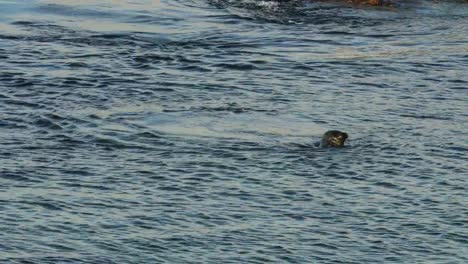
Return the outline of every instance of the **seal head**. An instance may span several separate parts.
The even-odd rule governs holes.
[[[347,133],[335,130],[330,130],[325,133],[322,138],[320,145],[322,147],[343,147],[345,142],[348,137]]]

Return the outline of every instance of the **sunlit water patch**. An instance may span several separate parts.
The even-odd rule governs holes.
[[[401,1],[393,8],[354,7],[339,1],[188,1],[4,1],[0,1],[0,240],[0,263],[268,263],[466,263],[468,200],[466,194],[468,135],[467,85],[468,49],[467,4],[462,1]],[[318,148],[313,145],[329,129],[345,130],[350,136],[344,149]]]

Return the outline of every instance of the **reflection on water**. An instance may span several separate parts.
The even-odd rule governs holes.
[[[234,0],[148,1],[0,1],[0,234],[0,263],[331,263],[466,263],[466,193],[467,113],[467,5],[459,1],[399,1],[398,8],[356,8],[339,2],[299,1],[286,2]],[[344,149],[314,148],[313,144],[329,129],[344,130],[351,136]]]

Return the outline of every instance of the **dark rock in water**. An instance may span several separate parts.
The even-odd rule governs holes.
[[[366,5],[373,5],[377,6],[380,5],[384,5],[389,4],[389,1],[379,0],[349,0],[347,1],[353,4]]]
[[[376,6],[392,6],[394,3],[394,1],[388,0],[341,0],[343,1],[337,0],[318,0],[316,1],[325,2],[345,2],[354,5]],[[291,2],[296,1],[298,0],[275,0],[278,2]]]

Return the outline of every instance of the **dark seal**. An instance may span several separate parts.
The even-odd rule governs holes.
[[[324,134],[320,143],[320,147],[343,147],[345,142],[348,137],[347,133],[335,130],[332,130],[328,131]]]

